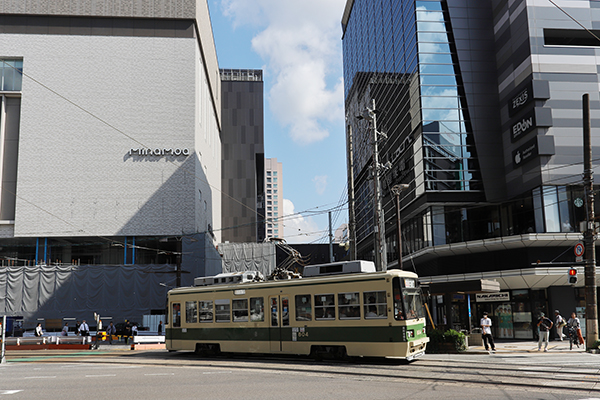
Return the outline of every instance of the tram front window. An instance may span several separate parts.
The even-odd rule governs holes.
[[[394,309],[395,320],[398,320],[424,318],[425,316],[421,295],[421,291],[415,278],[393,278]]]

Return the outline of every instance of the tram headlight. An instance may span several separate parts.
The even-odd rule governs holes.
[[[406,334],[407,339],[413,338],[415,337],[414,330],[408,330]]]

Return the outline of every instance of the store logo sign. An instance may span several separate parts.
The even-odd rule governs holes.
[[[514,142],[522,137],[536,128],[535,111],[536,110],[532,109],[516,122],[512,124],[511,129],[511,141]]]
[[[533,159],[539,155],[539,151],[538,147],[537,138],[533,138],[522,146],[513,152],[513,167],[516,168],[529,161]]]
[[[534,98],[533,95],[533,86],[531,81],[526,86],[526,87],[518,90],[516,95],[510,98],[508,102],[508,106],[509,116],[512,117],[523,109],[524,109],[526,105],[532,102]]]
[[[190,155],[190,150],[186,148],[157,148],[153,149],[149,148],[132,148],[128,152],[129,156],[155,156],[159,157],[166,156],[186,156],[186,157]]]
[[[509,292],[497,292],[499,293],[480,294],[476,294],[476,302],[505,302],[510,301],[510,296]]]

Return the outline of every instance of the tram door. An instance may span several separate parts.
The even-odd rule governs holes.
[[[271,352],[281,352],[282,350],[283,328],[289,326],[289,302],[288,297],[278,295],[269,297],[270,315],[270,327],[269,331],[270,343],[270,348]]]

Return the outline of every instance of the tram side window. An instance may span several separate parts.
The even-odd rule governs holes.
[[[232,301],[233,322],[248,322],[248,299],[236,299]]]
[[[360,298],[358,292],[351,293],[338,293],[338,306],[339,318],[340,320],[347,319],[360,319]]]
[[[230,310],[230,303],[229,299],[223,299],[221,300],[215,300],[215,310],[216,322],[230,322],[231,315]]]
[[[213,322],[213,302],[211,301],[200,301],[199,304],[199,318],[201,323],[212,322]]]
[[[180,303],[173,303],[172,306],[172,323],[173,327],[181,327],[181,308]]]
[[[252,322],[260,322],[264,321],[264,299],[261,297],[254,298],[250,298],[250,317]]]
[[[363,292],[364,300],[364,311],[366,319],[387,318],[387,310],[386,291],[375,291],[371,292]]]
[[[197,323],[197,305],[196,301],[186,301],[185,306],[186,304],[186,323]]]
[[[319,294],[314,296],[315,320],[330,320],[335,319],[335,311],[334,294]]]
[[[296,295],[295,297],[296,321],[311,321],[312,319],[311,297],[309,293],[304,295]]]

